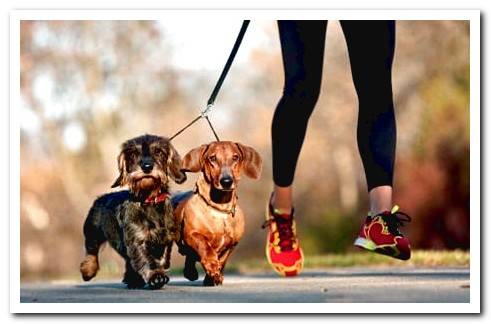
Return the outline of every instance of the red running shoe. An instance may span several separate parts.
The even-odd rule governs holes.
[[[402,260],[408,260],[411,254],[409,241],[399,230],[399,226],[403,226],[405,222],[410,222],[411,218],[406,214],[399,211],[399,208],[396,204],[391,211],[387,211],[374,215],[368,215],[360,231],[358,238],[355,240],[354,245],[361,248],[378,253],[386,255]]]
[[[268,234],[266,244],[266,254],[268,261],[276,272],[283,276],[296,276],[302,271],[304,258],[303,253],[296,235],[296,226],[293,215],[294,210],[289,214],[281,214],[275,211],[269,202],[266,208],[266,220],[262,228],[268,227]]]

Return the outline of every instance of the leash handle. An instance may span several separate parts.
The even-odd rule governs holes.
[[[213,105],[214,102],[231,66],[241,44],[242,40],[250,22],[250,20],[244,20],[234,45],[227,61],[217,82],[207,102],[207,106]]]

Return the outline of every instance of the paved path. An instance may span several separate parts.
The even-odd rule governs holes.
[[[201,279],[194,282],[188,282],[184,278],[174,276],[165,288],[157,291],[143,290],[127,290],[124,285],[116,281],[110,282],[97,281],[86,283],[78,282],[30,283],[21,285],[21,302],[156,302],[323,302],[469,302],[469,269],[438,268],[432,269],[413,269],[409,268],[399,269],[390,268],[378,269],[367,269],[346,268],[312,271],[305,271],[301,276],[294,278],[280,278],[270,273],[247,275],[226,274],[224,285],[219,287],[203,287]]]

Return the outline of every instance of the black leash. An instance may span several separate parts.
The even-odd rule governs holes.
[[[245,33],[250,22],[250,20],[244,20],[234,45],[220,76],[207,102],[207,106],[197,117],[176,133],[172,136],[171,136],[169,140],[172,140],[200,119],[205,118],[213,133],[217,141],[221,141],[220,140],[208,116],[214,104],[216,98],[224,81],[231,66],[240,46]]]

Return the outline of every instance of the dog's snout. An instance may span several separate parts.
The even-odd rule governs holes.
[[[152,170],[154,165],[152,160],[148,159],[142,159],[140,166],[141,166],[142,171],[146,173],[150,173]]]
[[[233,182],[233,178],[230,176],[225,176],[220,179],[220,184],[221,184],[223,188],[228,189],[232,186]]]

